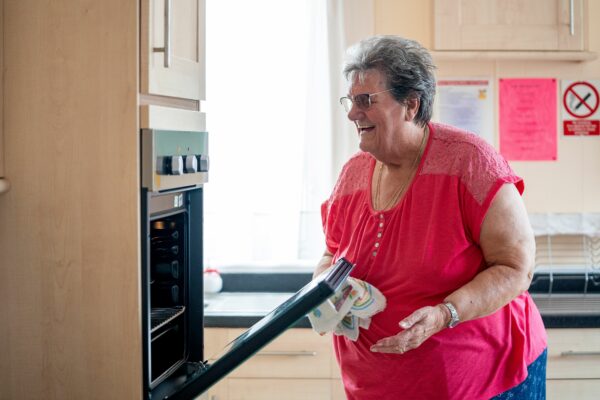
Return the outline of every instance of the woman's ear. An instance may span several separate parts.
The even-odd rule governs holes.
[[[418,112],[420,105],[420,100],[419,98],[415,96],[416,97],[409,97],[409,98],[405,100],[406,112],[406,120],[409,121],[413,121],[415,117]]]

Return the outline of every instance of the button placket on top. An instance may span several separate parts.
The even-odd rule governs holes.
[[[374,244],[374,250],[372,251],[372,255],[374,258],[377,254],[377,250],[379,249],[380,245],[379,239],[381,239],[383,231],[384,223],[384,216],[381,212],[379,215],[378,229],[376,237],[378,237],[377,238]]]

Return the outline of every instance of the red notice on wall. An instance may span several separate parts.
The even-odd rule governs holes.
[[[600,81],[596,80],[582,81],[562,80],[562,120],[563,132],[565,136],[600,136],[600,97],[599,93]]]
[[[530,161],[557,160],[557,79],[532,78],[534,79],[499,79],[499,113],[500,135],[500,152],[507,160]]]

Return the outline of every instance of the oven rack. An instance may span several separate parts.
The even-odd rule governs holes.
[[[164,326],[185,312],[185,306],[176,306],[169,308],[152,308],[151,313],[151,333],[153,333],[160,328]]]

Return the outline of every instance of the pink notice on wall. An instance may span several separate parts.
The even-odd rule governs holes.
[[[557,160],[557,79],[537,79],[499,79],[499,114],[500,136],[500,152],[507,160],[536,161]]]

